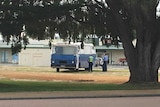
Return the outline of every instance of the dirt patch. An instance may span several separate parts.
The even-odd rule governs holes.
[[[5,78],[14,79],[19,80],[17,79],[24,80],[30,80],[53,81],[66,81],[81,82],[85,82],[102,83],[108,83],[121,84],[127,82],[129,78],[129,76],[128,74],[122,75],[116,73],[110,70],[107,71],[109,72],[93,72],[91,73],[86,71],[80,72],[58,72],[60,73],[55,72],[52,68],[48,68],[44,67],[45,68],[39,67],[41,68],[37,67],[12,67],[2,66],[0,70],[0,78]]]

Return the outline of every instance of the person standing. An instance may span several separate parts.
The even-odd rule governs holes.
[[[103,57],[103,67],[102,65],[103,72],[107,72],[107,66],[108,60],[108,56],[105,52],[105,55]]]
[[[93,67],[93,56],[91,54],[88,59],[89,67],[89,72],[92,72],[93,70],[92,65]]]

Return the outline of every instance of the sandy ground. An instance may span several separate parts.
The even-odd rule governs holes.
[[[78,72],[71,72],[67,71],[55,72],[55,69],[53,69],[49,67],[31,67],[13,66],[0,66],[0,78],[4,78],[18,80],[27,80],[40,81],[38,80],[45,81],[59,81],[76,82],[85,82],[102,83],[108,83],[121,84],[127,82],[129,78],[129,72],[126,71],[124,74],[124,72],[122,73],[117,70],[119,69],[114,70],[110,68],[109,67],[108,72],[101,72],[100,68],[98,72],[98,70],[95,70],[95,72],[80,71]]]

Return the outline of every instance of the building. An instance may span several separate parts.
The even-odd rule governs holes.
[[[124,52],[124,50],[121,43],[120,42],[118,46],[112,45],[107,46],[105,43],[107,42],[110,43],[112,42],[110,35],[109,38],[103,38],[106,40],[102,40],[102,38],[95,37],[90,39],[86,39],[86,42],[92,42],[94,41],[97,54],[97,57],[102,58],[102,55],[103,57],[104,53],[107,53],[109,57],[109,64],[122,64],[126,63],[126,61],[124,62],[119,59],[125,59]]]
[[[16,64],[24,66],[50,66],[50,61],[51,49],[49,48],[48,41],[39,41],[33,40],[35,41],[30,41],[30,43],[25,50],[23,48],[20,53],[12,55],[11,46],[12,45],[7,45],[7,43],[2,41],[0,41],[0,63],[5,63],[10,64],[8,63]]]
[[[23,48],[22,50],[19,54],[19,58],[18,63],[19,65],[28,66],[50,66],[50,59],[51,51],[48,45],[40,44],[31,44],[30,46],[29,44],[25,50]]]
[[[0,43],[0,63],[13,63],[18,64],[24,66],[50,66],[51,49],[50,49],[48,44],[48,40],[39,41],[37,40],[30,40],[30,43],[25,50],[23,48],[19,54],[16,54],[12,55],[11,48],[11,46],[1,40]],[[96,39],[95,46],[97,54],[97,57],[102,57],[104,53],[107,53],[109,57],[109,64],[121,64],[120,60],[121,58],[125,58],[124,53],[124,51],[121,45],[118,47],[113,45],[108,47],[106,45],[102,45],[101,41],[97,38]],[[59,40],[55,40],[54,43],[59,42],[59,41]],[[62,42],[62,40],[61,39],[60,42]]]
[[[12,56],[11,46],[10,45],[6,45],[8,44],[6,43],[1,40],[0,41],[0,63],[12,63],[13,55]],[[15,57],[14,56],[14,58],[15,58]]]
[[[120,47],[114,46],[109,46],[111,47],[103,46],[95,46],[97,54],[97,57],[101,57],[105,54],[103,53],[107,53],[109,57],[109,64],[119,64],[123,63],[121,62],[120,61],[121,58],[125,58],[124,53],[124,51],[121,45]]]

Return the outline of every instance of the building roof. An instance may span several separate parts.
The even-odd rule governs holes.
[[[96,50],[108,50],[106,49],[111,50],[123,50],[123,47],[122,46],[116,47],[118,46],[108,46],[110,47],[104,46],[95,46]]]
[[[30,44],[29,44],[25,47],[30,48],[49,48],[48,41],[42,41],[32,40],[31,39]],[[123,50],[123,47],[122,46],[116,47],[118,46],[108,46],[110,47],[104,46],[95,46],[95,49],[98,50]],[[11,46],[9,43],[7,46],[7,43],[2,41],[1,39],[0,42],[0,48],[11,48]]]
[[[7,44],[7,43],[2,41],[1,39],[0,41],[0,48],[11,48],[11,45]]]
[[[44,42],[45,43],[39,42],[39,44],[36,40],[36,42],[33,42],[27,45],[26,47],[29,48],[49,48],[49,45],[48,44]],[[7,42],[2,42],[4,41],[0,40],[0,48],[11,48],[11,44],[9,43],[8,45]]]

